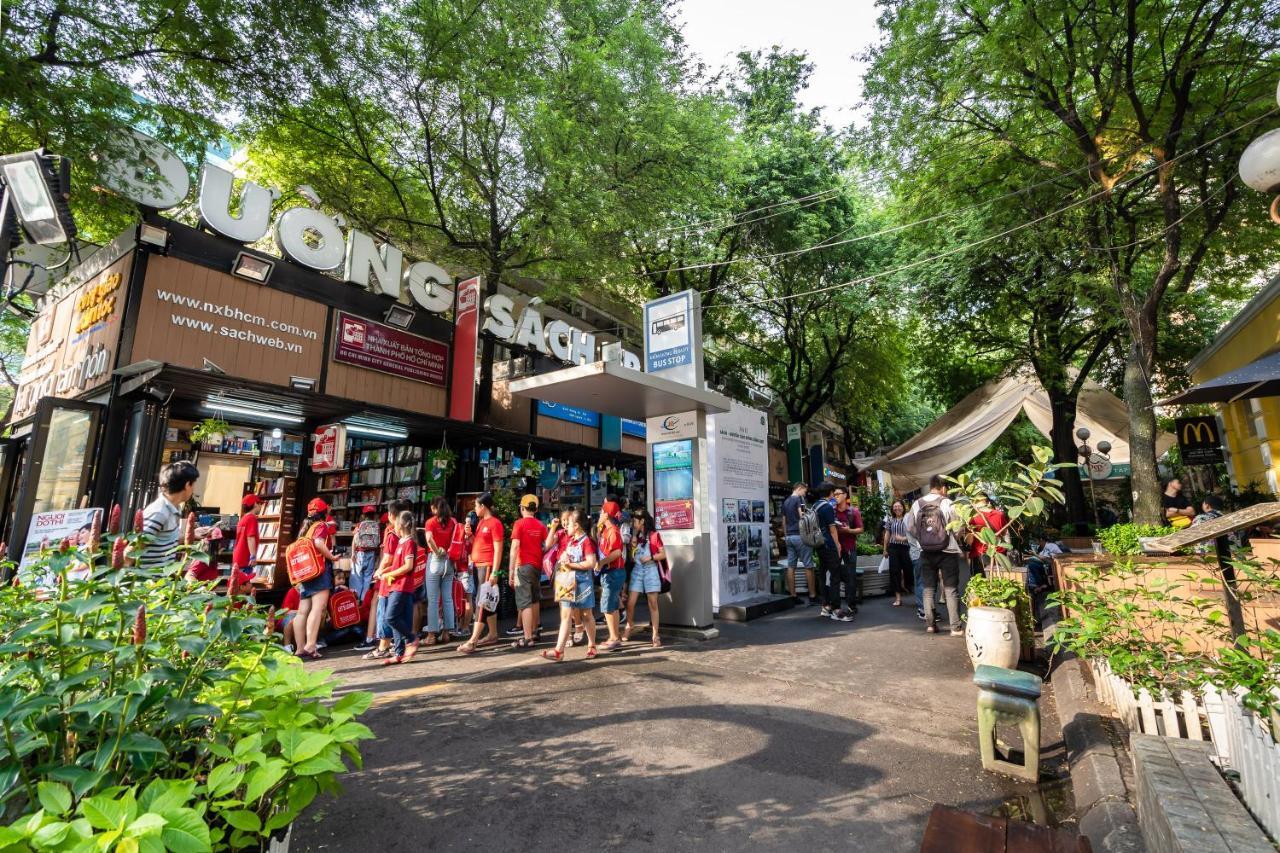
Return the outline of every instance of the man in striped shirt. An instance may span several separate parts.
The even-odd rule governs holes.
[[[194,491],[194,486],[200,475],[195,465],[188,461],[181,461],[168,464],[161,469],[159,480],[161,495],[143,509],[143,531],[150,539],[137,561],[139,567],[145,569],[161,569],[175,562],[181,526],[181,506],[190,499]]]

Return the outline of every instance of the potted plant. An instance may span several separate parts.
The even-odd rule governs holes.
[[[965,591],[969,619],[990,622],[994,628],[974,632],[972,640],[966,632],[966,642],[973,665],[988,664],[1014,669],[1020,656],[1022,646],[1034,636],[1034,625],[1031,599],[1024,582],[1012,577],[978,576],[970,579]]]
[[[992,560],[992,582],[999,578],[1016,587],[1026,585],[1011,577],[1013,564],[1008,552],[1011,533],[1046,514],[1047,502],[1066,503],[1058,483],[1049,477],[1050,472],[1071,463],[1051,463],[1052,453],[1048,447],[1032,446],[1033,459],[1030,464],[1016,463],[1019,470],[1014,479],[991,483],[981,483],[966,474],[950,479],[953,486],[953,531],[960,537],[970,533],[986,546],[986,553]],[[1033,626],[1027,618],[1020,633],[1017,611],[1017,594],[1003,583],[983,588],[979,583],[978,593],[985,593],[989,600],[968,608],[965,635],[968,654],[975,668],[981,663],[996,663],[1010,669],[1018,660],[1023,640],[1032,637]],[[987,523],[975,528],[973,521],[985,507],[988,494],[992,494],[1004,509],[1008,520],[999,530]]]
[[[428,458],[430,468],[434,473],[432,479],[445,479],[456,469],[457,455],[454,451],[444,448],[440,448],[429,453]]]
[[[358,742],[373,735],[354,719],[372,702],[370,693],[352,693],[332,703],[333,679],[324,671],[309,671],[279,647],[272,614],[244,598],[214,592],[211,584],[180,582],[182,564],[196,552],[181,548],[179,563],[156,571],[124,566],[126,555],[139,553],[145,542],[139,535],[113,532],[79,548],[68,542],[42,550],[20,574],[17,585],[0,587],[0,708],[7,736],[0,740],[0,849],[80,850],[101,849],[224,851],[280,849],[295,818],[320,794],[336,790],[336,777],[360,761]]]
[[[230,433],[232,429],[231,425],[220,417],[211,417],[204,419],[193,428],[190,433],[190,438],[193,443],[202,444],[218,445],[223,441],[226,434]]]

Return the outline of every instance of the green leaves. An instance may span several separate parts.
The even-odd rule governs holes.
[[[289,761],[296,764],[316,756],[322,749],[332,743],[334,739],[331,735],[318,732],[304,732],[294,729],[280,733],[280,745],[283,756]]]
[[[71,791],[65,786],[55,782],[41,782],[37,785],[39,802],[46,812],[58,816],[64,815],[71,809],[72,801]]]

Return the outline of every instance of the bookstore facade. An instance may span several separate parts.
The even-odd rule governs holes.
[[[424,518],[431,498],[445,496],[457,512],[468,512],[480,491],[492,491],[508,502],[529,491],[540,495],[545,512],[575,505],[596,512],[607,495],[644,498],[644,424],[507,394],[508,379],[598,357],[599,343],[572,318],[504,289],[483,299],[478,278],[452,286],[405,271],[406,295],[391,292],[374,253],[371,276],[355,287],[349,273],[358,235],[349,236],[346,280],[301,263],[285,248],[283,259],[245,248],[243,242],[153,215],[89,257],[40,301],[14,403],[13,438],[4,441],[0,480],[4,510],[0,535],[14,554],[52,514],[121,504],[126,518],[156,495],[156,472],[167,462],[188,458],[201,470],[195,498],[203,520],[231,531],[245,493],[261,497],[258,573],[267,585],[284,583],[283,555],[308,500],[318,495],[330,505],[342,545],[366,505],[381,515],[393,499],[410,500]],[[487,363],[479,354],[489,340],[496,353]],[[610,357],[634,358],[616,348]]]

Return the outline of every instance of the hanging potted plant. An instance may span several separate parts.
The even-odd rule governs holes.
[[[217,445],[221,443],[232,428],[230,424],[220,417],[210,417],[203,420],[190,431],[190,438],[193,443]]]
[[[430,452],[428,456],[433,479],[445,479],[455,470],[458,454],[444,447]]]
[[[539,477],[542,472],[542,467],[540,463],[532,459],[527,458],[522,460],[519,473],[525,477]]]

